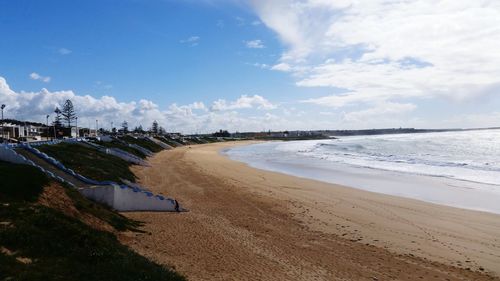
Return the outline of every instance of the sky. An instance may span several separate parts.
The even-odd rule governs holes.
[[[44,122],[48,113],[53,120],[55,107],[60,107],[67,98],[73,100],[81,126],[93,126],[96,119],[104,129],[127,121],[131,127],[140,125],[148,129],[154,120],[169,131],[188,133],[208,133],[216,130],[243,131],[385,128],[392,127],[441,128],[500,127],[500,2],[496,0],[233,0],[44,0],[0,0],[0,103],[6,104],[4,117]]]

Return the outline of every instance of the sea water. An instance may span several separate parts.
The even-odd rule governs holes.
[[[458,207],[500,213],[500,130],[479,130],[475,131],[465,131],[430,133],[342,137],[335,139],[282,142],[270,142],[232,148],[224,152],[232,159],[244,162],[254,167],[353,187],[370,191],[416,199]]]

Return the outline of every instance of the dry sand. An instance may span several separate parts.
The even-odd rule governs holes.
[[[145,234],[123,234],[121,240],[138,252],[160,263],[172,266],[191,280],[500,280],[496,276],[500,276],[500,216],[492,214],[436,205],[420,201],[373,193],[336,185],[255,169],[221,156],[218,151],[235,143],[220,143],[179,148],[162,152],[150,159],[151,167],[135,167],[134,171],[139,178],[139,182],[155,192],[174,197],[191,211],[184,213],[125,213],[128,217],[145,222]]]

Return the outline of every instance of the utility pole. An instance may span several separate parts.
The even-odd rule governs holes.
[[[98,121],[96,118],[96,138],[98,135]]]
[[[6,106],[7,105],[3,104],[1,106],[1,113],[2,129],[2,142],[4,142],[4,109]]]
[[[53,124],[54,132],[54,140],[58,139],[57,138],[56,131],[56,124],[55,119]]]
[[[51,115],[46,115],[46,119],[47,133],[46,131],[47,136],[46,134],[47,141],[49,141],[49,135],[50,133],[49,130],[50,132],[49,127],[49,116]]]
[[[78,121],[78,117],[75,117],[76,131],[76,138],[80,137],[79,136]]]

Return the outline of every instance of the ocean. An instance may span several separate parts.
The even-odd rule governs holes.
[[[232,159],[246,163],[254,167],[348,186],[375,192],[427,201],[456,207],[500,213],[500,148],[500,130],[468,131],[387,135],[343,137],[336,139],[282,142],[269,142],[232,148],[224,152]]]

